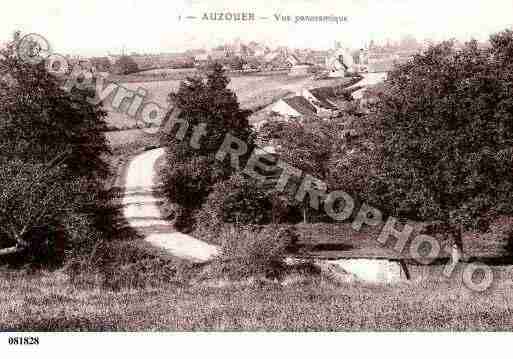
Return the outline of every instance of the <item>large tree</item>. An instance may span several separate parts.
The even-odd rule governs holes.
[[[200,208],[216,183],[226,180],[237,170],[230,166],[229,160],[222,162],[216,160],[215,156],[228,133],[247,143],[249,152],[253,145],[253,133],[248,122],[249,112],[240,108],[236,95],[232,90],[228,88],[229,80],[220,64],[216,63],[209,68],[204,76],[187,78],[180,86],[177,92],[170,94],[170,99],[180,111],[178,119],[188,124],[188,131],[184,139],[176,139],[176,133],[180,126],[167,126],[163,138],[163,143],[168,147],[165,180],[165,189],[170,200],[178,205],[182,214],[177,219],[179,223],[184,219],[184,224],[189,225],[194,211]],[[195,126],[203,126],[205,133],[200,139],[199,148],[193,148],[190,142]]]
[[[102,131],[106,114],[99,105],[92,105],[86,99],[92,95],[91,91],[77,88],[67,91],[61,88],[62,80],[47,72],[43,63],[35,64],[27,63],[15,53],[17,43],[12,43],[0,55],[0,148],[1,152],[0,167],[0,233],[0,248],[14,243],[16,250],[29,248],[39,233],[46,233],[48,239],[51,233],[64,232],[69,241],[82,240],[87,229],[93,238],[92,230],[89,226],[95,211],[89,206],[101,187],[100,179],[108,175],[108,168],[102,157],[109,152],[106,139]]]
[[[0,57],[0,105],[0,127],[2,135],[0,142],[4,156],[9,156],[45,163],[66,152],[66,157],[63,163],[70,175],[94,178],[98,176],[102,177],[109,173],[102,156],[110,151],[103,131],[106,126],[106,113],[100,105],[94,105],[87,101],[88,97],[95,97],[92,89],[73,88],[69,91],[63,88],[63,81],[46,71],[44,63],[31,64],[18,57],[14,51],[14,47],[10,46]]]
[[[383,153],[383,169],[374,186],[373,196],[376,203],[393,214],[419,220],[440,222],[456,243],[461,243],[462,231],[466,228],[486,224],[489,217],[499,213],[511,213],[513,208],[513,101],[512,62],[513,37],[511,31],[492,36],[491,49],[486,50],[479,48],[476,42],[471,42],[457,52],[449,41],[433,47],[390,72],[373,114]]]
[[[309,210],[310,200],[307,195],[299,204],[294,198],[297,189],[306,174],[328,184],[326,180],[330,178],[330,174],[335,167],[331,166],[339,155],[345,153],[346,148],[346,138],[344,130],[346,124],[344,120],[350,121],[350,117],[320,121],[316,119],[304,119],[300,121],[281,121],[277,119],[272,119],[262,126],[260,134],[263,139],[273,144],[279,154],[280,160],[302,171],[302,176],[293,178],[285,189],[290,205],[301,207],[304,223],[315,218]]]

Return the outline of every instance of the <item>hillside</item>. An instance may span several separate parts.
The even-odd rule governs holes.
[[[310,77],[290,77],[287,75],[278,75],[274,76],[247,76],[231,77],[230,87],[236,94],[241,104],[241,107],[252,110],[258,110],[289,94],[298,92],[304,88],[308,88],[326,86],[333,86],[344,82],[346,79],[337,79],[315,80]],[[164,80],[166,81],[134,82],[123,83],[123,86],[130,90],[136,90],[143,87],[147,92],[146,101],[153,101],[163,106],[167,104],[167,98],[170,92],[178,90],[181,80]],[[108,126],[120,129],[127,129],[135,127],[135,122],[124,114],[115,111],[107,105],[106,108],[109,114],[107,118]]]

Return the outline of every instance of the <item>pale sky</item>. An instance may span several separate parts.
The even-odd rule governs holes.
[[[39,33],[48,39],[54,52],[65,54],[98,55],[120,52],[124,45],[127,52],[176,52],[205,46],[209,47],[238,38],[245,42],[262,41],[272,46],[281,45],[303,48],[307,47],[322,49],[331,48],[336,40],[348,47],[359,47],[372,39],[379,41],[399,39],[402,34],[411,34],[419,39],[430,38],[437,41],[454,37],[466,40],[473,37],[483,41],[491,33],[513,25],[513,0],[339,0],[325,1],[303,0],[223,0],[219,1],[187,0],[27,0],[14,0],[2,5],[0,16],[0,42],[8,40],[15,29],[20,29],[24,33]],[[252,23],[207,22],[199,20],[178,20],[179,15],[201,17],[203,13],[212,11],[253,12],[258,17],[268,17],[268,20],[258,20]],[[300,15],[338,16],[348,16],[349,21],[343,24],[283,23],[274,20],[274,14],[289,15],[293,18]]]

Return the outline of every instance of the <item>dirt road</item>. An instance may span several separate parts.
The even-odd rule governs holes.
[[[161,248],[178,257],[197,262],[209,261],[220,252],[217,247],[182,233],[176,231],[171,223],[163,218],[158,205],[162,200],[157,190],[160,183],[154,183],[156,161],[164,154],[164,149],[160,148],[145,152],[135,157],[130,163],[126,175],[125,191],[122,202],[124,216],[131,227],[145,235],[145,240],[157,247]]]

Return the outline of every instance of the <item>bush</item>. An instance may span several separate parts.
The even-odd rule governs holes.
[[[293,251],[297,241],[298,237],[294,230],[290,228],[284,229],[273,225],[261,227],[252,226],[244,227],[229,226],[220,231],[218,239],[221,242],[222,254],[216,261],[215,265],[219,275],[233,279],[239,279],[251,277],[263,277],[272,279],[281,277],[284,273],[286,268],[284,261],[286,254]]]
[[[246,178],[242,175],[236,175],[225,181],[216,184],[198,214],[196,223],[206,226],[213,229],[218,228],[224,223],[229,223],[241,225],[256,224],[267,224],[271,222],[273,215],[273,203],[271,195],[262,188],[252,179]]]
[[[75,258],[67,263],[66,270],[72,284],[77,287],[84,288],[102,287],[111,290],[120,290],[124,289],[161,287],[165,285],[186,285],[197,272],[197,265],[188,261],[166,255],[140,239],[132,238],[127,241],[121,241],[103,242],[97,246],[89,257]]]

